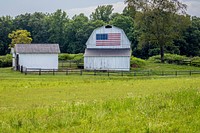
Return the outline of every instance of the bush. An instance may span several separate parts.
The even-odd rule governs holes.
[[[165,54],[164,57],[164,62],[166,63],[173,64],[171,63],[178,64],[183,64],[184,59],[185,60],[186,60],[190,59],[188,57],[175,54]],[[160,55],[155,55],[157,56],[153,56],[149,58],[149,61],[156,63],[160,63],[161,62],[161,58]]]
[[[0,56],[0,67],[11,67],[12,65],[12,55],[10,54],[5,55],[7,56]]]
[[[59,60],[79,60],[83,58],[83,54],[82,53],[80,54],[73,54],[61,53],[63,54],[59,54]]]
[[[59,60],[63,60],[61,61],[67,60],[71,60],[75,61],[78,68],[83,68],[84,64],[83,66],[84,58],[83,53],[76,54],[72,54],[62,53],[64,54],[59,54]]]
[[[196,66],[200,66],[200,57],[193,57],[191,60],[191,65]]]
[[[131,67],[137,68],[142,67],[146,65],[146,61],[142,59],[134,57],[131,57],[131,59],[130,63]]]
[[[80,54],[76,54],[73,59],[73,60],[82,61],[83,61],[84,58],[83,53],[78,53]]]
[[[150,61],[156,63],[161,63],[161,59],[160,55],[155,55],[157,56],[153,56],[148,59]]]

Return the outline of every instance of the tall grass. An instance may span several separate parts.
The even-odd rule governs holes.
[[[36,75],[28,75],[26,76],[17,72],[13,72],[9,69],[0,69],[0,133],[17,132],[23,133],[32,132],[101,132],[105,133],[116,132],[194,132],[200,132],[200,92],[200,80],[199,76],[191,77],[175,77],[171,78],[167,77],[142,77],[138,78],[118,77],[96,76],[67,76],[57,75],[53,76],[49,75],[44,75],[40,76]]]
[[[128,97],[123,99],[119,98],[114,99],[105,101],[103,100],[99,101],[85,102],[75,102],[69,103],[63,102],[58,104],[54,104],[50,106],[38,106],[30,108],[26,110],[21,110],[19,109],[10,111],[5,109],[1,111],[0,131],[2,132],[108,132],[106,133],[115,132],[200,132],[199,122],[200,116],[200,96],[199,91],[191,89],[192,90],[183,90],[175,92],[171,92],[166,94],[151,95],[146,97]]]

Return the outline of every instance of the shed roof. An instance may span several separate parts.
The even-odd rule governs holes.
[[[14,52],[18,53],[29,54],[56,54],[60,53],[60,51],[59,44],[16,44],[14,48]]]
[[[107,57],[105,56],[110,57],[121,56],[126,57],[131,55],[131,53],[130,49],[86,49],[85,52],[84,56],[85,56],[89,57],[87,56],[93,57],[91,56],[100,57]]]

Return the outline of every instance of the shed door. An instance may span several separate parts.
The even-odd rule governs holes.
[[[15,61],[16,65],[14,66],[16,66],[16,70],[19,70],[20,69],[19,64],[19,54],[16,55],[16,60]]]

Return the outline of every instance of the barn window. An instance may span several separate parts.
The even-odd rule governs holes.
[[[108,40],[108,34],[96,34],[96,40]]]

